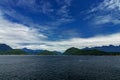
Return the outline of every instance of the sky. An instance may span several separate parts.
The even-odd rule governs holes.
[[[114,45],[116,46],[120,45],[120,0],[1,0],[0,3],[0,43],[8,44],[9,45],[13,48],[22,48],[37,49],[41,49],[54,51],[64,51],[69,48],[72,47],[80,48],[102,46]]]

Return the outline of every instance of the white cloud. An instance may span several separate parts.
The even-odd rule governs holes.
[[[62,0],[64,1],[58,0],[53,0],[53,2],[56,2],[56,5],[50,1],[48,0],[28,0],[30,1],[22,0],[5,0],[1,2],[0,3],[0,9],[2,9],[5,14],[9,16],[13,19],[23,24],[31,26],[38,27],[40,30],[41,28],[40,24],[41,26],[41,24],[49,28],[48,26],[52,26],[52,28],[60,26],[60,25],[74,21],[73,17],[71,16],[69,12],[70,8],[69,7],[71,6],[72,2],[72,0]],[[43,16],[48,17],[48,21],[47,18],[45,19],[46,21],[47,22],[42,21],[44,22],[39,21],[41,22],[38,22],[32,19],[33,18],[27,15],[26,14],[28,12],[33,15],[34,14],[32,13],[43,14],[45,15]],[[22,9],[20,10],[25,11],[25,13],[24,15],[24,12],[20,13],[19,10],[16,10],[17,8]],[[56,7],[57,4],[60,7]],[[39,17],[37,18],[41,20]],[[42,28],[43,30],[43,27]],[[51,27],[50,28],[51,30]]]
[[[108,45],[117,45],[115,46],[120,45],[120,36],[119,38],[120,34],[120,33],[116,33],[116,34],[109,35],[105,35],[97,36],[89,38],[75,38],[67,40],[58,41],[52,42],[46,42],[46,45],[42,45],[45,47],[40,47],[44,49],[47,48],[49,50],[54,50],[63,51],[67,49],[67,48],[74,47],[80,48],[91,47],[99,46]],[[49,46],[45,46],[48,45],[49,44]]]
[[[120,14],[120,0],[104,0],[104,1],[100,3],[97,7],[93,8],[90,12],[95,12],[93,20],[96,25],[104,24],[109,23],[113,23],[114,25],[119,24],[120,24],[120,18],[119,20]]]
[[[56,14],[61,17],[58,22],[65,23],[65,22],[69,22],[73,21],[73,18],[70,14],[70,8],[69,8],[72,4],[72,0],[65,0],[61,2],[62,1],[60,0],[56,0],[56,1],[59,5],[61,3],[63,5],[59,8],[61,9],[58,9]]]
[[[98,6],[92,9],[90,12],[92,12],[100,10],[105,10],[103,11],[108,10],[120,10],[120,0],[102,0],[104,1],[99,3],[101,4],[98,4]]]
[[[44,39],[48,37],[44,35],[43,34],[39,33],[38,32],[36,29],[33,29],[23,25],[16,23],[11,22],[7,20],[4,18],[2,13],[0,11],[0,43],[5,43],[12,46],[13,47],[19,47],[18,43],[27,43],[27,42],[31,43]]]
[[[2,7],[7,6],[3,9],[14,9],[14,7],[17,7],[23,9],[23,10],[27,10],[31,12],[40,12],[44,14],[48,14],[52,12],[53,12],[52,5],[50,2],[51,1],[41,0],[28,0],[30,1],[24,0],[5,0],[1,2],[0,3],[0,7]]]
[[[33,49],[43,49],[52,50],[63,51],[67,49],[67,48],[74,47],[80,48],[89,47],[99,46],[108,45],[120,45],[120,33],[117,33],[109,35],[96,36],[89,38],[75,38],[63,40],[55,41],[48,41],[46,38],[48,37],[44,35],[43,34],[38,32],[35,28],[30,28],[26,26],[21,24],[15,23],[9,21],[4,18],[2,12],[0,12],[0,43],[4,43],[9,45],[13,47],[14,48],[23,48],[25,47]],[[22,44],[26,43],[28,44],[26,45],[22,45]],[[106,20],[106,22],[110,22],[108,21]]]
[[[72,47],[80,48],[91,47],[100,46],[109,45],[113,45],[117,46],[120,45],[120,36],[119,38],[120,34],[120,33],[116,33],[116,34],[109,35],[105,35],[97,36],[89,38],[74,38],[66,40],[56,41],[46,41],[42,42],[45,44],[41,45],[33,45],[35,44],[26,46],[27,48],[36,49],[42,49],[53,50],[60,51],[64,51],[69,48]]]
[[[112,9],[116,9],[120,10],[120,0],[105,0],[97,7],[100,9],[107,9],[111,10]]]
[[[111,15],[107,15],[105,16],[96,16],[94,19],[94,24],[97,25],[106,24],[107,23],[120,24],[120,20],[119,20],[115,18],[110,16]]]
[[[14,48],[23,48],[25,47],[33,49],[43,49],[52,50],[63,51],[67,49],[67,48],[74,47],[80,48],[89,47],[100,46],[113,44],[111,45],[120,45],[120,33],[113,34],[111,35],[107,35],[97,36],[89,38],[75,38],[69,39],[58,41],[50,41],[46,40],[47,36],[43,35],[44,34],[38,33],[39,32],[35,29],[32,29],[26,26],[19,24],[11,22],[10,22],[3,17],[2,12],[0,15],[0,43],[4,43],[9,45],[13,47]],[[23,43],[29,43],[26,45],[22,45],[20,44],[25,44]]]

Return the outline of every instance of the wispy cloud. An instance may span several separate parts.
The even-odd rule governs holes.
[[[109,15],[105,15],[103,16],[96,16],[93,21],[94,21],[95,26],[96,25],[100,25],[110,23],[117,25],[115,24],[120,24],[120,20],[116,19],[117,18],[112,17]]]
[[[17,44],[19,43],[23,43],[30,42],[31,43],[36,42],[37,39],[38,41],[44,39],[48,37],[44,35],[43,34],[38,32],[37,29],[27,27],[27,26],[20,24],[11,22],[5,19],[1,11],[0,14],[0,43],[5,43],[13,46],[14,47],[18,47]]]
[[[0,5],[8,9],[2,9],[2,11],[0,13],[0,43],[5,43],[13,47],[14,48],[24,48],[24,47],[32,49],[45,49],[50,50],[63,51],[67,49],[67,48],[74,47],[80,48],[89,47],[99,46],[108,45],[119,45],[120,43],[120,33],[116,33],[108,35],[99,35],[93,36],[89,38],[76,38],[78,34],[76,30],[70,30],[60,31],[62,32],[60,36],[61,38],[61,35],[65,36],[72,36],[72,37],[68,39],[64,39],[62,38],[58,40],[54,41],[49,40],[47,35],[52,34],[53,34],[52,30],[49,30],[50,27],[50,29],[54,26],[58,26],[66,22],[70,22],[75,19],[73,18],[72,17],[69,12],[69,8],[72,4],[72,0],[66,0],[62,1],[60,0],[56,0],[59,5],[59,9],[52,9],[53,4],[46,0],[40,0],[40,2],[34,2],[38,0],[30,0],[29,2],[25,0],[14,0],[14,2],[10,0],[5,0],[2,2],[0,2]],[[101,3],[95,8],[90,12],[94,15],[94,16],[92,21],[97,25],[105,24],[107,23],[120,24],[120,20],[119,16],[120,16],[119,2],[120,4],[119,0],[105,0],[105,1]],[[25,16],[21,14],[14,9],[13,8],[17,6],[18,7],[23,6],[22,8],[30,10],[32,12],[33,10],[49,15],[58,16],[51,22],[46,22],[47,26],[49,25],[51,27],[42,26],[38,24],[37,25],[27,16]],[[4,14],[6,14],[14,18],[19,21],[22,21],[22,23],[18,23],[10,21],[11,20],[6,19]],[[47,32],[51,32],[49,34],[45,35],[44,30]],[[58,36],[60,35],[53,35],[55,36],[53,37]],[[55,12],[54,14],[50,14],[53,12]],[[12,8],[10,7],[11,5],[12,7]],[[35,5],[38,4],[40,5]],[[39,30],[40,28],[40,32]]]
[[[3,0],[5,1],[0,2],[0,7],[4,12],[6,14],[10,16],[23,24],[26,24],[30,26],[32,25],[33,26],[37,26],[37,27],[41,25],[39,24],[45,25],[43,26],[48,26],[57,27],[65,23],[68,23],[73,21],[74,19],[70,14],[70,10],[69,6],[70,7],[72,3],[72,0],[62,0],[64,1],[58,0],[54,0],[52,1],[56,3],[51,3],[51,1],[47,0],[28,0],[30,1],[22,0]],[[26,15],[26,11],[30,15],[34,13],[41,14],[46,17],[46,19],[45,17],[46,21],[45,23],[41,22],[38,22],[40,23],[34,21],[33,18],[29,17],[31,16],[25,15],[22,14],[25,12]],[[16,9],[16,8],[25,11],[22,13],[21,13],[17,10]],[[39,19],[41,20],[41,18],[39,17],[36,19],[40,20]],[[56,8],[56,5],[60,6]],[[48,21],[47,19],[48,17]]]
[[[1,2],[0,5],[4,8],[11,9],[11,7],[14,8],[16,7],[21,8],[25,10],[28,10],[32,12],[33,11],[37,12],[41,12],[45,13],[50,11],[52,11],[51,6],[52,6],[48,1],[42,0],[28,0],[30,1],[22,0],[5,0]],[[5,6],[7,7],[4,7]],[[46,11],[47,12],[45,12],[45,11]]]
[[[90,12],[92,13],[90,14],[94,16],[92,16],[93,18],[94,24],[98,25],[110,23],[111,23],[115,24],[113,25],[120,24],[120,0],[104,0],[104,1],[99,4],[99,5],[94,8],[92,8]]]
[[[70,14],[70,8],[69,8],[72,4],[72,0],[64,0],[62,3],[61,0],[57,0],[57,3],[60,4],[61,2],[62,5],[58,11],[57,10],[57,15],[60,15],[61,17],[61,19],[63,19],[67,21],[69,21],[73,20],[72,16],[70,16],[69,12]]]
[[[96,9],[93,10],[95,10],[99,9],[103,10],[107,9],[108,10],[114,10],[115,9],[120,10],[120,0],[105,0],[101,3],[100,4]]]
[[[17,22],[21,24],[26,25],[32,28],[32,27],[37,28],[39,28],[37,29],[41,31],[45,31],[51,28],[48,27],[50,26],[44,25],[45,26],[35,23],[34,20],[33,20],[27,16],[22,15],[13,9],[9,9],[11,10],[5,10],[3,11],[2,9],[3,16],[9,20],[11,22],[13,22],[6,17],[6,15],[12,17],[10,18],[11,20],[11,18],[16,20]]]
[[[52,50],[63,51],[67,49],[67,48],[74,47],[80,48],[89,47],[100,46],[113,44],[111,45],[119,45],[120,43],[120,33],[116,33],[111,35],[106,35],[96,36],[89,38],[74,38],[62,40],[54,41],[50,41],[46,39],[49,38],[41,33],[39,33],[34,27],[33,29],[21,24],[15,23],[9,21],[4,18],[2,13],[0,13],[0,43],[5,43],[13,47],[14,48],[23,48],[25,47],[33,49],[43,49]]]

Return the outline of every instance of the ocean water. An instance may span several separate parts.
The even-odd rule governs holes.
[[[120,56],[0,56],[0,80],[120,80]]]

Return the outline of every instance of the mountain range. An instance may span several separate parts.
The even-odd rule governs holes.
[[[91,48],[87,48],[81,49],[75,48],[73,47],[66,50],[63,54],[64,55],[114,55],[112,54],[116,55],[120,55],[120,46],[115,46],[111,45],[109,46],[95,47]],[[0,54],[3,55],[62,55],[62,53],[55,51],[41,50],[42,49],[37,50],[34,50],[25,48],[21,49],[13,49],[9,46],[5,44],[0,44]]]
[[[34,50],[25,48],[21,49],[13,49],[9,46],[5,44],[0,44],[0,55],[61,55],[61,53],[56,51],[40,50],[41,49],[37,50]]]
[[[13,49],[9,46],[5,44],[0,44],[0,51],[6,51],[11,50]]]
[[[38,53],[45,51],[43,50],[34,50],[26,48],[24,48],[20,50],[23,50],[21,51],[27,52],[27,53],[32,55],[33,54],[40,54]]]
[[[120,52],[108,52],[102,51],[95,49],[90,50],[80,49],[72,47],[72,48],[67,49],[63,54],[64,55],[120,55]]]
[[[23,55],[28,54],[20,49],[13,49],[9,46],[5,44],[0,44],[0,55]]]
[[[116,46],[110,45],[108,46],[96,47],[89,48],[87,47],[83,49],[86,50],[92,50],[96,49],[101,51],[110,52],[120,52],[120,46]]]

